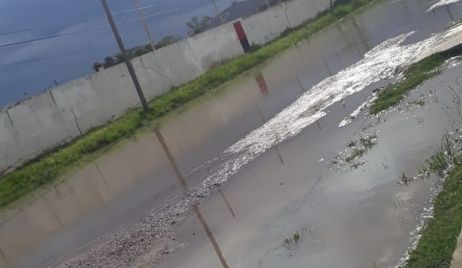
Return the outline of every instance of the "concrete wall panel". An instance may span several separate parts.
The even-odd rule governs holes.
[[[286,7],[287,17],[291,27],[295,27],[300,25],[305,22],[309,19],[315,18],[321,12],[329,9],[330,5],[329,0],[294,0],[286,3]]]
[[[155,62],[153,54],[150,53],[142,57],[139,57],[133,60],[132,61],[134,68],[146,98],[149,101],[169,90],[173,86],[172,79],[165,75],[165,71],[161,69],[161,65],[159,68],[150,68],[147,63]]]
[[[281,4],[270,9],[264,12],[258,13],[243,20],[242,23],[244,29],[247,35],[250,45],[262,45],[267,43],[271,41],[280,35],[284,31],[289,28],[289,23],[285,9],[285,5]]]
[[[0,112],[0,172],[4,171],[16,164],[18,159],[21,157],[17,148],[16,148],[18,144],[15,131],[7,113],[8,112],[4,110]]]
[[[232,24],[233,23],[229,23],[194,36],[187,39],[186,41],[195,58],[199,60],[202,68],[206,70],[213,66],[223,62],[234,57],[244,54],[243,49]]]
[[[16,141],[15,150],[17,150],[20,156],[19,161],[20,162],[33,158],[46,151],[68,140],[72,135],[65,123],[60,111],[50,94],[47,92],[26,100],[11,108],[7,111],[11,120],[15,133]]]
[[[110,117],[116,117],[122,114],[130,108],[140,106],[140,102],[131,78],[125,65],[124,64],[120,64],[92,75],[90,79],[95,89],[97,95],[100,101],[101,107],[98,109],[103,109]]]
[[[101,107],[100,101],[91,82],[88,78],[83,78],[72,81],[52,90],[51,93],[55,100],[57,105],[60,109],[67,126],[72,132],[72,137],[80,136],[80,132],[84,133],[93,128],[106,122],[110,117]]]
[[[156,71],[162,75],[164,80],[169,79],[170,84],[174,84],[176,86],[180,85],[195,78],[206,70],[200,66],[200,60],[195,58],[185,41],[183,41],[161,48],[154,53],[150,53],[142,58],[147,68]]]

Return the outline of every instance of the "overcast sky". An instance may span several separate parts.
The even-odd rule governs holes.
[[[105,56],[115,54],[117,50],[112,34],[103,13],[100,0],[0,0],[0,106],[14,102],[27,96],[35,94],[53,85],[55,80],[61,83],[81,76],[91,71],[92,63],[98,60],[102,61]],[[148,19],[153,35],[157,38],[170,34],[176,34],[185,35],[187,29],[185,25],[193,15],[214,15],[214,10],[211,0],[139,0],[141,6],[146,7],[144,11]],[[108,0],[109,4],[117,22],[126,46],[131,47],[148,42],[140,23],[137,19],[132,0]],[[26,44],[2,47],[3,44],[65,33],[74,33],[78,33]],[[218,4],[221,10],[230,4],[232,0],[217,0]]]

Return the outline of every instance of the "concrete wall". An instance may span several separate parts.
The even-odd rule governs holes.
[[[121,64],[88,76],[72,81],[14,105],[0,110],[0,173],[31,159],[46,151],[80,136],[93,128],[101,125],[124,113],[129,109],[139,105],[139,101],[125,65]],[[233,27],[232,22],[218,27],[134,59],[133,64],[147,99],[151,100],[172,88],[194,79],[215,65],[244,53]],[[329,7],[329,0],[294,0],[241,20],[250,44],[263,45],[277,37],[286,29],[297,26],[312,18]]]
[[[286,12],[286,8],[287,4],[283,4],[275,7],[271,8],[267,11],[258,13],[242,21],[243,28],[247,34],[248,41],[252,45],[262,45],[267,43],[279,36],[283,32],[289,28],[289,22],[288,17]],[[309,0],[302,1],[304,2]]]
[[[286,5],[287,18],[288,18],[290,28],[291,27],[295,27],[302,24],[308,19],[316,17],[320,13],[324,11],[329,9],[330,5],[330,2],[325,0],[310,0],[308,1],[293,1]]]
[[[229,23],[189,38],[186,40],[193,55],[198,61],[201,68],[205,70],[224,61],[245,53],[239,41],[232,24]]]

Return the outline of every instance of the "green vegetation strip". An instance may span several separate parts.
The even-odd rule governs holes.
[[[183,105],[199,96],[236,77],[243,72],[248,70],[269,59],[279,53],[297,44],[349,14],[373,2],[377,2],[380,0],[351,0],[346,3],[334,6],[331,11],[322,13],[318,17],[295,29],[286,32],[273,42],[261,48],[255,48],[253,52],[234,59],[209,71],[195,80],[174,89],[150,102],[150,110],[146,115],[138,109],[130,112],[118,119],[81,137],[69,145],[61,147],[26,164],[21,168],[5,175],[0,180],[0,207],[3,207],[23,197],[28,193],[46,184],[54,181],[82,161],[95,159],[97,153],[110,147],[125,138],[133,136],[141,127],[151,125],[154,121],[171,111]]]
[[[462,224],[462,164],[459,164],[452,170],[444,183],[442,192],[436,198],[434,202],[434,216],[429,222],[422,234],[422,236],[416,249],[410,254],[410,258],[407,267],[412,268],[422,268],[439,267],[437,268],[450,267],[453,253],[456,249],[458,236],[461,230]]]
[[[413,64],[405,71],[403,80],[397,83],[387,86],[384,90],[380,92],[378,98],[373,103],[370,109],[371,114],[376,114],[386,109],[399,103],[410,90],[414,89],[425,81],[438,74],[439,72],[439,67],[449,58],[461,54],[461,46],[457,46],[446,51],[436,53]]]

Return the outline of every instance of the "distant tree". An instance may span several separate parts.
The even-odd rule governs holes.
[[[180,37],[176,35],[166,35],[168,36],[164,36],[160,41],[156,43],[156,48],[159,48],[164,47],[179,41],[180,39],[181,41],[181,37]]]
[[[144,46],[144,49],[149,52],[153,51],[152,50],[152,48],[151,44],[148,44]]]
[[[140,56],[146,53],[147,53],[144,48],[139,48],[134,52],[134,56]]]
[[[212,20],[212,18],[208,16],[203,16],[201,19],[195,16],[187,23],[187,27],[189,28],[189,33],[191,36],[202,32],[206,30],[210,27]]]
[[[113,57],[109,56],[107,56],[104,60],[104,65],[103,63],[104,68],[108,68],[116,64],[116,62]]]
[[[108,68],[118,64],[124,62],[124,57],[120,52],[112,56],[108,56],[105,58],[103,63],[95,62],[92,67],[95,72],[97,72],[103,68]],[[148,45],[138,46],[127,50],[128,56],[131,59],[143,55],[152,51],[152,48],[150,44],[146,44]],[[170,44],[176,42],[182,38],[176,35],[168,35],[163,38],[156,44],[156,49]]]
[[[123,56],[120,52],[116,54],[115,57],[115,63],[116,61],[115,65],[116,64],[120,63],[124,61],[124,57]]]
[[[93,68],[94,72],[98,72],[103,68],[103,64],[98,61],[93,64]]]

